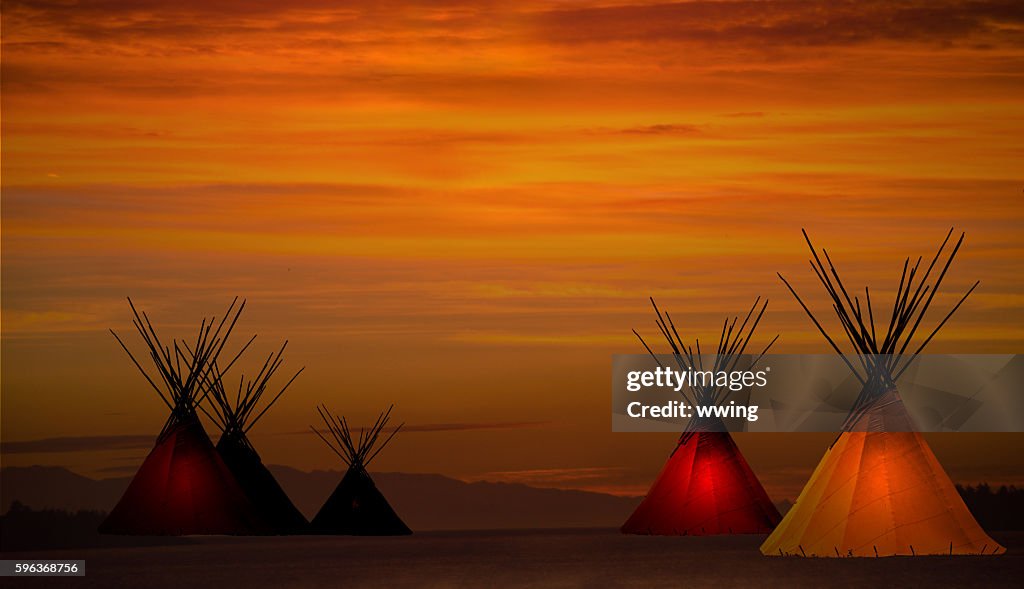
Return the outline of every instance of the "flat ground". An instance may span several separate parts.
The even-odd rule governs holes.
[[[910,557],[870,559],[815,559],[764,557],[758,551],[762,536],[702,538],[624,536],[609,530],[560,531],[436,532],[394,538],[309,537],[242,538],[222,537],[197,539],[196,544],[180,546],[52,551],[31,553],[0,553],[0,558],[86,559],[86,578],[20,579],[4,586],[132,587],[259,588],[463,586],[598,587],[704,586],[768,587],[772,586],[889,587],[955,586],[1024,587],[1024,533],[994,534],[1009,550],[1000,557]]]

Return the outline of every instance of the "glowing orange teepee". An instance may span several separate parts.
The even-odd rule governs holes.
[[[873,556],[944,554],[996,554],[1006,551],[981,529],[922,436],[916,432],[844,432],[826,453],[790,511],[760,549],[767,555],[846,556]]]
[[[660,474],[642,502],[621,528],[622,533],[657,535],[704,535],[766,533],[775,527],[781,516],[741,453],[724,424],[718,419],[691,419]],[[739,317],[725,323],[712,370],[733,370],[739,360],[767,305],[766,301],[750,325],[749,332],[745,330],[759,303],[758,298],[739,329],[734,330]],[[698,341],[696,354],[681,341],[669,314],[662,315],[652,298],[659,328],[671,346],[673,360],[685,369],[704,370]],[[681,392],[690,406],[719,404],[729,396],[730,389],[709,384],[692,387],[693,397]],[[636,335],[660,366],[662,362],[641,337]],[[775,343],[774,338],[763,351],[762,355]]]
[[[845,332],[856,349],[861,371],[845,360],[863,387],[838,439],[829,448],[789,512],[761,547],[762,554],[830,557],[959,554],[998,554],[1006,551],[978,525],[923,437],[915,431],[896,388],[898,378],[978,285],[974,285],[909,357],[902,357],[964,238],[962,234],[933,284],[927,280],[952,235],[952,229],[916,285],[921,258],[912,269],[906,260],[888,328],[882,340],[875,339],[876,327],[868,288],[863,311],[858,297],[850,297],[826,251],[822,251],[828,266],[824,265],[805,234],[817,276],[826,289]],[[786,280],[782,279],[835,351],[842,352]]]

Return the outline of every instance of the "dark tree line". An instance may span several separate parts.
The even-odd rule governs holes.
[[[1024,530],[1024,489],[1019,489],[1012,485],[1008,486],[1004,485],[995,490],[985,483],[974,486],[965,486],[957,485],[957,489],[967,506],[983,528],[987,530]]]
[[[0,517],[0,551],[22,551],[69,548],[134,546],[189,543],[187,539],[165,537],[155,538],[99,535],[97,528],[107,514],[101,511],[82,510],[75,512],[56,509],[35,510],[14,500],[8,512]]]

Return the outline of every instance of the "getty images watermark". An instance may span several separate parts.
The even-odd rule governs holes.
[[[849,365],[890,364],[903,358],[824,355],[767,355],[755,363],[755,357],[740,357],[726,369],[717,365],[715,355],[697,356],[690,362],[680,362],[673,355],[613,355],[612,370],[612,430],[622,432],[679,431],[696,426],[727,431],[796,432],[837,432],[850,427],[847,419],[864,386],[851,371]],[[907,358],[908,367],[897,383],[882,384],[896,389],[889,401],[901,403],[910,417],[902,429],[920,431],[1024,432],[1024,371],[1024,355],[971,355],[931,354]]]
[[[766,386],[770,367],[760,370],[705,370],[684,367],[680,369],[662,366],[649,370],[633,370],[626,373],[626,390],[631,393],[637,393],[647,388],[655,388],[678,393],[681,398],[651,405],[639,400],[627,401],[626,414],[633,418],[709,418],[728,419],[743,418],[750,422],[757,421],[758,405],[742,404],[728,399],[729,393],[738,393],[750,388]],[[701,403],[701,395],[706,392],[713,398]],[[690,391],[695,394],[687,396],[684,391]]]

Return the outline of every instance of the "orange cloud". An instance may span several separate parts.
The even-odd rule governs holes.
[[[599,482],[620,490],[641,484],[661,463],[664,441],[611,435],[603,400],[608,354],[639,351],[629,330],[650,328],[647,296],[656,295],[695,335],[714,334],[721,320],[763,295],[772,299],[763,329],[781,335],[778,351],[822,351],[822,341],[774,276],[781,270],[818,304],[799,231],[804,226],[832,251],[850,281],[891,296],[903,257],[929,252],[952,224],[969,233],[961,259],[948,278],[949,294],[981,278],[982,286],[934,343],[938,351],[1014,352],[1024,343],[1021,300],[1024,252],[1019,162],[1024,151],[1022,10],[1015,2],[804,3],[800,2],[565,3],[375,2],[177,2],[111,0],[99,3],[11,1],[4,4],[3,304],[5,441],[136,433],[140,422],[159,428],[161,405],[138,391],[140,383],[105,330],[128,325],[123,297],[132,294],[172,333],[192,332],[193,322],[239,293],[251,300],[245,327],[269,340],[292,339],[291,353],[309,369],[267,423],[269,432],[303,429],[316,402],[336,400],[353,412],[373,413],[385,399],[396,401],[410,424],[485,424],[546,422],[548,412],[571,415],[556,427],[478,428],[435,432],[406,449],[397,441],[388,467],[462,475],[640,463],[638,472]],[[302,439],[268,444],[265,453],[312,468],[326,461]]]

